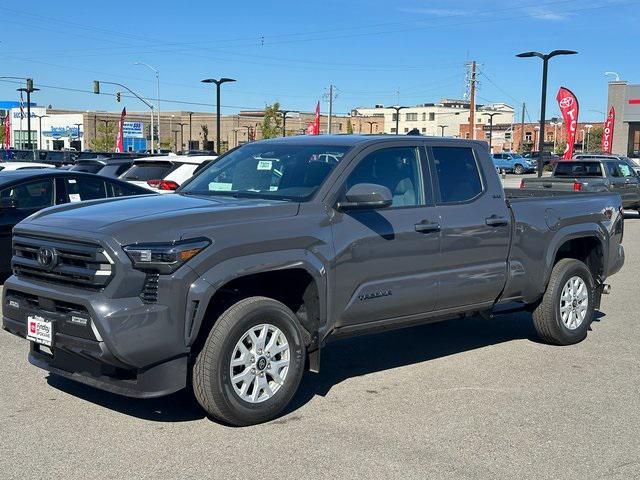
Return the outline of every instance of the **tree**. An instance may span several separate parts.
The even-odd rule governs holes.
[[[106,123],[102,122],[97,128],[97,136],[91,142],[91,148],[95,151],[109,152],[114,150],[116,145],[117,130],[117,126],[115,122]]]
[[[262,125],[262,138],[266,139],[279,137],[282,133],[282,119],[280,113],[279,115],[280,106],[279,102],[276,102],[271,105],[266,107],[265,110]]]
[[[201,127],[201,137],[202,135],[204,145],[207,145],[208,141],[209,130],[207,125],[206,124],[202,124]]]
[[[603,129],[601,126],[592,128],[588,137],[589,138],[588,145],[588,151],[592,152],[596,152],[601,150],[602,141],[603,133]]]
[[[349,134],[353,134],[354,132],[353,124],[352,123],[350,119],[347,120],[346,133]]]
[[[0,124],[0,146],[4,145],[5,139],[5,129],[4,122]]]
[[[556,143],[555,152],[553,152],[561,156],[564,152],[566,147],[566,141],[559,141]]]

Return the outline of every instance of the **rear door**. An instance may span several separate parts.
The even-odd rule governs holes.
[[[59,179],[63,186],[64,190],[64,203],[72,203],[89,200],[101,199],[107,197],[106,185],[104,179],[98,176],[82,176],[66,176]]]
[[[393,203],[391,207],[369,210],[335,211],[332,222],[332,230],[336,255],[332,272],[333,284],[331,309],[338,327],[350,326],[429,312],[435,308],[438,290],[436,267],[440,246],[439,218],[433,203],[433,192],[424,149],[420,140],[412,144],[405,142],[368,147],[350,165],[339,181],[339,201],[344,199],[344,192],[357,183],[373,183],[388,187],[393,194]]]
[[[437,310],[493,302],[498,296],[506,281],[511,219],[497,175],[490,171],[487,152],[477,147],[434,143],[428,149],[436,186],[436,202],[442,230],[441,253],[438,264],[440,283]]]

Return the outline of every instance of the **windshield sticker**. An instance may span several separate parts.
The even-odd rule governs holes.
[[[260,160],[257,165],[257,170],[271,170],[272,168],[272,161],[270,160]]]
[[[76,182],[76,180],[74,179],[68,179],[68,183],[71,184],[75,184]]]
[[[209,183],[208,187],[210,191],[232,191],[232,187],[233,187],[232,183],[231,183],[210,182],[212,183]]]
[[[69,201],[73,203],[75,202],[79,202],[81,201],[81,197],[80,194],[69,194]]]

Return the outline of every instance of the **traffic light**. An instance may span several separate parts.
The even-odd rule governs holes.
[[[100,82],[98,81],[93,81],[93,90],[94,94],[100,94]]]
[[[118,103],[121,102],[121,92],[116,92],[116,100]]]

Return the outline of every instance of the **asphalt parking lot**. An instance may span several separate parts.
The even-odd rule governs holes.
[[[227,428],[208,419],[186,393],[148,401],[123,398],[58,378],[27,364],[27,342],[0,330],[0,425],[2,478],[205,478],[216,479],[253,478],[467,478],[640,479],[640,314],[638,310],[640,258],[640,217],[630,213],[625,226],[626,266],[611,279],[612,295],[604,296],[601,311],[586,341],[572,347],[553,347],[538,343],[528,313],[486,319],[470,318],[336,342],[325,348],[321,374],[307,374],[291,408],[280,419],[257,427]]]

